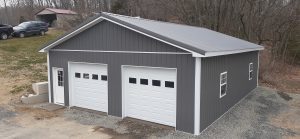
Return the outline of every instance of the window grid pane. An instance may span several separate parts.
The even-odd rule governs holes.
[[[152,86],[161,86],[161,81],[159,80],[152,80]]]
[[[165,87],[170,88],[174,88],[174,82],[170,81],[165,81]]]
[[[129,83],[136,84],[136,78],[129,77]]]
[[[140,84],[143,85],[148,85],[148,79],[140,79]]]
[[[83,76],[84,79],[89,79],[89,74],[88,73],[84,73]]]
[[[98,75],[96,74],[92,74],[92,79],[94,80],[98,80]]]
[[[107,81],[108,80],[107,77],[108,79],[107,75],[101,75],[101,80],[103,81]]]

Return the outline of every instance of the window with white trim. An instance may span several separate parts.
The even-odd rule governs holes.
[[[227,89],[227,72],[224,72],[220,74],[220,98],[221,98],[226,95]]]
[[[252,80],[253,76],[253,63],[249,63],[249,80]]]

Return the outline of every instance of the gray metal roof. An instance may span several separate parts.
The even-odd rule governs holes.
[[[259,45],[246,41],[224,34],[204,28],[171,23],[152,20],[135,17],[132,17],[103,12],[97,16],[99,17],[103,17],[120,24],[130,28],[146,34],[173,44],[200,54],[205,56],[206,55],[208,56],[211,52],[211,56],[228,54],[259,50],[263,50],[263,47]]]

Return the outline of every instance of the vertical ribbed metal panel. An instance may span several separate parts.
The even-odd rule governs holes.
[[[122,114],[122,101],[121,70],[121,65],[147,66],[156,67],[177,68],[177,104],[176,127],[177,130],[193,133],[194,127],[194,77],[195,61],[191,54],[178,55],[154,54],[139,54],[117,53],[101,53],[79,52],[69,52],[49,51],[50,61],[50,67],[59,67],[64,69],[65,73],[65,102],[67,106],[69,103],[68,72],[68,62],[104,63],[108,65],[108,115],[121,116]],[[102,22],[87,30],[67,41],[53,49],[92,50],[123,51],[140,51],[163,52],[184,52],[184,51],[132,31],[109,22]],[[51,82],[52,80],[52,70],[51,72]]]
[[[201,69],[201,96],[200,101],[201,105],[200,112],[200,131],[204,130],[208,126],[223,114],[227,111],[235,104],[250,92],[257,86],[257,74],[258,54],[258,50],[253,52],[248,52],[244,53],[221,56],[205,58],[202,58]],[[227,80],[228,88],[227,92],[225,96],[219,99],[220,89],[220,73],[225,72],[223,71],[227,71]],[[248,66],[252,61],[254,68],[254,75],[252,80],[249,80]]]
[[[107,21],[103,21],[98,24],[75,36],[71,40],[73,41],[67,41],[53,48],[54,49],[90,50],[99,50],[120,51],[129,51],[162,52],[185,52],[182,50],[174,47],[153,39],[120,26]]]

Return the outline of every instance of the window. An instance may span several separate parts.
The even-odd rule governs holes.
[[[63,73],[63,71],[62,70],[58,70],[57,72],[58,82],[58,86],[64,86]]]
[[[165,87],[170,88],[174,88],[174,82],[170,81],[165,81]]]
[[[96,74],[92,74],[92,79],[94,80],[98,80],[98,75]]]
[[[161,81],[159,80],[152,80],[152,86],[161,86]]]
[[[130,77],[129,79],[129,83],[136,84],[136,78],[134,78]]]
[[[101,80],[103,81],[107,81],[107,75],[101,75]]]
[[[89,74],[88,73],[84,73],[83,76],[84,79],[89,79]]]
[[[249,80],[252,80],[253,76],[253,63],[249,63]]]
[[[148,85],[148,79],[140,79],[140,84],[144,85]]]
[[[79,73],[75,73],[75,77],[77,78],[81,78],[81,74]]]
[[[227,89],[227,72],[224,72],[220,74],[220,98],[221,98],[226,95]]]

